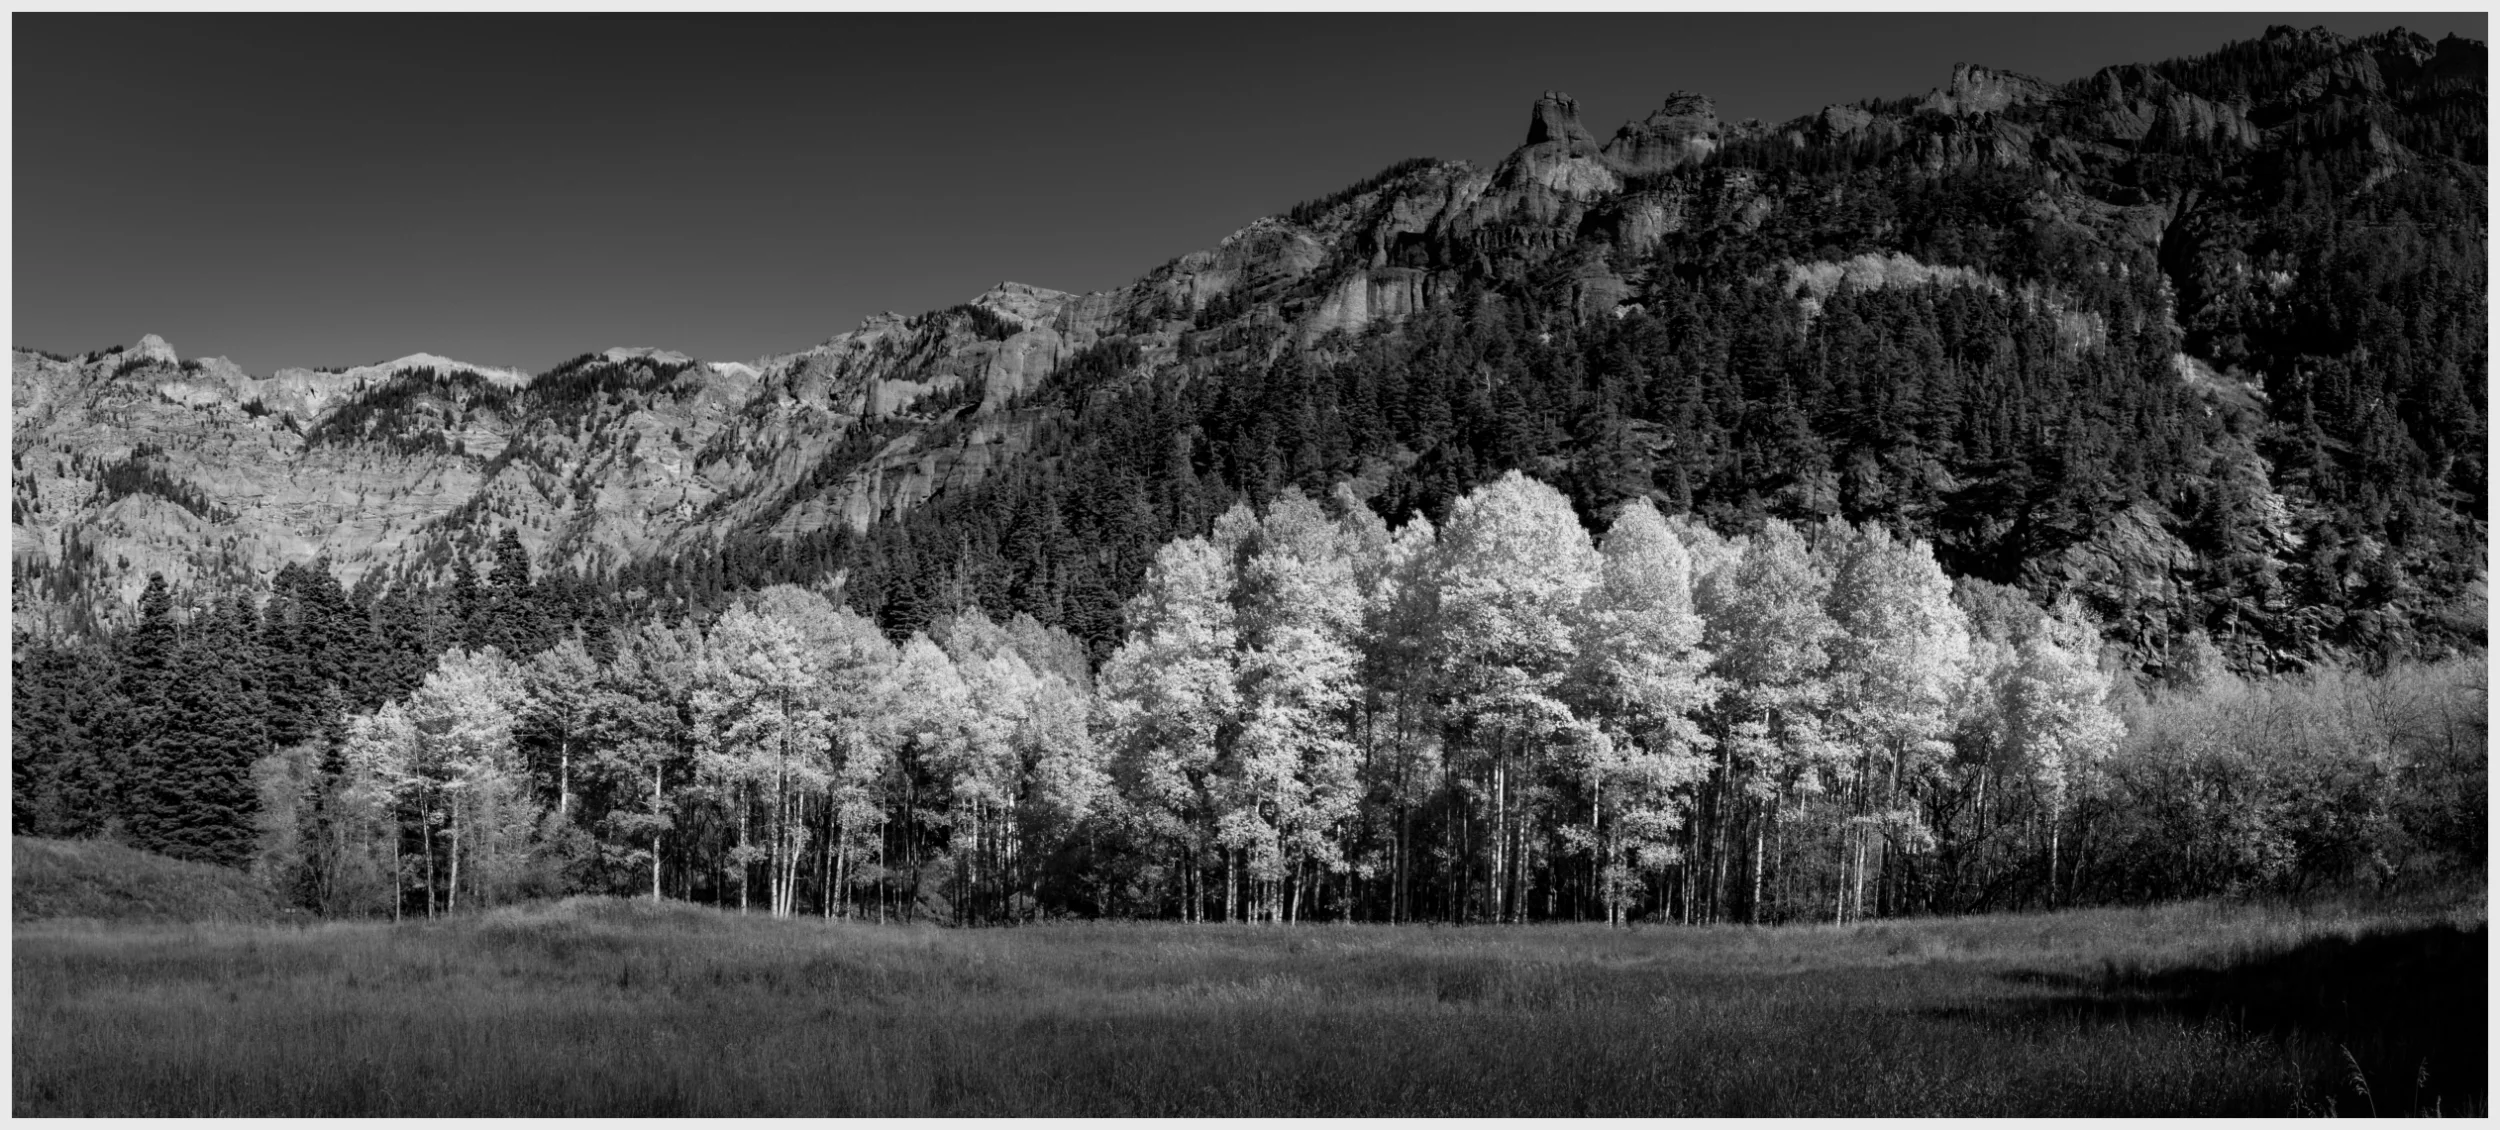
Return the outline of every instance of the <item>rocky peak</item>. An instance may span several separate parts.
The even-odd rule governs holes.
[[[2301,29],[2288,25],[2272,25],[2267,28],[2262,41],[2268,44],[2278,46],[2305,47],[2332,50],[2342,47],[2346,42],[2343,37],[2329,31],[2322,26]]]
[[[2379,34],[2367,37],[2362,42],[2384,61],[2399,58],[2418,65],[2427,62],[2436,56],[2439,46],[2428,38],[2401,26],[2397,26]]]
[[[611,363],[622,363],[635,360],[648,360],[656,364],[681,366],[693,364],[693,358],[680,352],[649,347],[614,347],[601,354],[602,359]]]
[[[1047,324],[1076,297],[1068,293],[1013,281],[1005,281],[974,298],[971,303],[1028,326]]]
[[[1651,175],[1704,159],[1716,149],[1720,125],[1711,99],[1682,89],[1668,95],[1660,108],[1639,121],[1624,124],[1602,152],[1610,168],[1629,176]]]
[[[151,361],[168,366],[179,365],[180,359],[173,347],[159,336],[151,333],[143,336],[136,345],[125,351],[125,357],[144,357]]]
[[[1495,184],[1498,189],[1528,191],[1535,199],[1524,199],[1529,213],[1541,222],[1550,220],[1560,200],[1584,200],[1622,188],[1620,179],[1601,158],[1597,142],[1579,121],[1576,101],[1569,94],[1548,90],[1535,102],[1527,141],[1496,169]]]
[[[2011,106],[2047,101],[2053,97],[2053,89],[2042,80],[2008,71],[2001,71],[1969,63],[1956,63],[1948,87],[1930,92],[1925,107],[1955,116],[2001,112]]]
[[[1714,101],[1702,94],[1677,89],[1666,96],[1660,109],[1652,112],[1642,123],[1653,131],[1672,131],[1693,134],[1709,133],[1718,127]]]
[[[1560,142],[1576,148],[1583,145],[1594,148],[1594,137],[1584,128],[1578,117],[1576,100],[1566,93],[1548,90],[1534,104],[1531,124],[1525,144],[1533,146],[1549,142]]]

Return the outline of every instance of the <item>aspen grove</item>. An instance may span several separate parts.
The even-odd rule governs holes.
[[[1343,486],[1323,502],[1290,490],[1161,548],[1125,612],[1125,640],[1099,666],[1066,630],[962,607],[898,642],[824,591],[781,585],[741,595],[718,615],[563,636],[527,657],[455,642],[360,711],[337,689],[287,693],[279,660],[229,679],[326,721],[251,729],[246,709],[192,720],[270,750],[250,765],[258,849],[246,862],[322,913],[429,916],[578,891],[702,901],[760,914],[997,924],[1072,913],[1206,921],[1805,922],[2153,898],[2375,877],[2480,858],[2481,821],[2438,798],[2482,795],[2481,729],[2479,661],[2258,685],[2234,681],[2208,646],[2194,683],[2138,691],[2077,603],[2040,608],[2015,589],[1945,575],[1928,546],[1870,525],[1765,523],[1732,537],[1632,499],[1592,538],[1561,492],[1515,471],[1456,500],[1438,527],[1419,515],[1395,530]],[[195,625],[179,655],[252,638],[250,608]],[[503,561],[480,623],[518,607],[526,563]],[[174,637],[167,600],[153,592],[138,640]],[[326,573],[293,583],[315,607]],[[2268,719],[2262,748],[2233,720]]]

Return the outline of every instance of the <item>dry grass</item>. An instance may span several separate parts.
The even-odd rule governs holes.
[[[276,896],[245,872],[170,858],[111,843],[12,837],[10,861],[13,921],[79,918],[124,921],[202,922],[262,922],[282,917]]]
[[[2464,933],[2425,915],[2192,906],[1828,928],[1746,929],[1223,927],[1112,923],[966,932],[747,919],[691,908],[579,899],[445,924],[312,926],[29,924],[15,930],[15,1113],[22,1115],[875,1115],[2274,1114],[2359,1106],[2341,1053],[2356,1036],[2309,1019],[2250,1021],[2211,978],[2354,938],[2470,938],[2474,987],[2442,986],[2438,999],[2482,1029],[2480,908]],[[2481,1110],[2480,1043],[2470,1079],[2433,1079],[2428,1092],[2363,1067],[2379,1108]],[[2410,1055],[2416,1034],[2377,1032],[2379,1060]]]

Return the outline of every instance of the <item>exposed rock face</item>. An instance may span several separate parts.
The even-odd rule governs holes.
[[[1712,100],[1685,90],[1669,94],[1661,108],[1640,121],[1624,124],[1602,151],[1608,166],[1624,176],[1647,177],[1705,160],[1717,149],[1719,123]]]
[[[1956,63],[1947,87],[1931,91],[1924,104],[1926,109],[1956,117],[2002,112],[2010,107],[2048,101],[2055,97],[2055,88],[2042,80],[2019,74],[1966,63]]]
[[[2146,66],[2131,65],[2104,69],[2093,76],[2088,85],[2099,111],[2096,124],[2110,138],[2132,143],[2186,141],[2254,145],[2259,135],[2243,108],[2212,102],[2177,89]]]
[[[1594,138],[1580,123],[1576,101],[1569,94],[1548,90],[1536,101],[1532,109],[1532,118],[1525,145],[1532,146],[1558,144],[1578,154],[1595,148]]]
[[[1836,105],[1825,108],[1817,117],[1816,122],[1821,136],[1827,139],[1849,138],[1868,131],[1875,119],[1870,111],[1853,106]]]
[[[1681,192],[1653,191],[1626,198],[1617,213],[1614,228],[1618,245],[1635,254],[1645,254],[1669,236],[1685,229],[1686,200]]]
[[[1378,319],[1400,319],[1426,307],[1429,291],[1429,274],[1410,268],[1389,267],[1367,270],[1347,277],[1332,291],[1304,332],[1311,340],[1334,330],[1358,332]]]
[[[136,357],[167,366],[178,366],[180,359],[171,346],[160,337],[151,333],[143,336],[138,343],[124,354],[125,359]]]
[[[130,601],[153,570],[178,583],[262,580],[282,564],[326,554],[344,578],[439,575],[449,557],[512,527],[542,565],[600,569],[747,535],[790,537],[867,524],[978,483],[1030,454],[1053,409],[1017,406],[1069,357],[1114,338],[1137,346],[1138,363],[1114,380],[1190,382],[1220,364],[1261,363],[1449,303],[1488,261],[1533,268],[1533,283],[1566,293],[1583,318],[1619,317],[1640,300],[1662,242],[1752,230],[1789,210],[1843,203],[1800,199],[1790,180],[1719,161],[1730,147],[1771,143],[1901,153],[1924,169],[2039,168],[2039,188],[2019,206],[2021,225],[2067,243],[2159,247],[2203,303],[2264,300],[2252,291],[2300,264],[2230,260],[2205,248],[2189,202],[2095,176],[2146,144],[2268,145],[2294,109],[2217,103],[2178,88],[2149,67],[2113,67],[2066,87],[1966,63],[1922,102],[1836,105],[1786,123],[1722,122],[1709,98],[1680,91],[1600,146],[1565,93],[1537,98],[1522,145],[1489,171],[1453,161],[1409,164],[1292,216],[1261,218],[1118,289],[1082,295],[1006,282],[953,309],[909,317],[885,313],[811,348],[743,360],[698,359],[654,346],[610,347],[560,382],[424,353],[343,371],[291,368],[256,377],[217,357],[187,361],[154,335],[123,351],[67,360],[22,351],[13,358],[14,556],[25,572],[84,560],[96,577],[91,592],[40,599]],[[2372,98],[2391,90],[2480,89],[2483,45],[2393,33],[2365,41],[2317,40],[2326,63],[2300,79],[2286,102]],[[1837,288],[1972,286],[2010,294],[2055,316],[2059,349],[2101,349],[2111,329],[2049,290],[1895,254],[1768,265],[1810,318]],[[2044,565],[2074,581],[2144,588],[2173,566],[2178,550],[2149,513],[2120,519],[2103,538]],[[2392,164],[2408,155],[2363,115],[2351,140]],[[145,469],[150,487],[113,494],[104,484],[115,465]]]
[[[1864,254],[1839,262],[1822,261],[1787,264],[1787,290],[1810,320],[1820,312],[1822,303],[1843,286],[1857,292],[1925,286],[1965,286],[2003,294],[2003,282],[1966,268],[1928,265],[1904,253],[1894,252],[1882,255]]]
[[[1570,204],[1621,190],[1621,177],[1602,160],[1595,140],[1578,121],[1576,101],[1564,93],[1548,91],[1535,102],[1527,141],[1496,169],[1494,181],[1496,190],[1519,192],[1526,213],[1539,221],[1550,221]],[[1508,207],[1497,207],[1494,216],[1508,213]]]

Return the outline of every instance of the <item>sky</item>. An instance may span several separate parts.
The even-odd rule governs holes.
[[[1924,94],[1964,61],[2065,81],[2108,65],[2203,53],[2281,22],[2357,35],[2389,28],[2487,38],[2484,12],[2439,14],[1713,15],[1248,15],[594,16],[14,15],[14,345],[72,354],[158,333],[186,356],[227,356],[249,370],[375,362],[420,351],[533,371],[608,346],[658,346],[713,359],[749,359],[819,343],[883,309],[906,313],[958,304],[1007,279],[1071,292],[1112,288],[1248,224],[1415,155],[1494,163],[1524,139],[1533,100],[1547,88],[1569,92],[1600,139],[1683,88],[1715,98],[1722,118],[1782,121],[1840,101]]]

